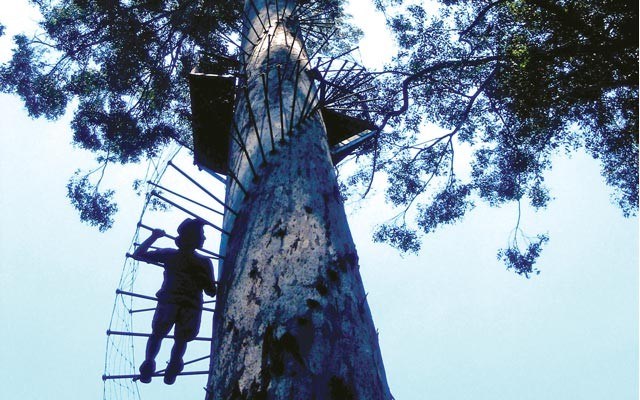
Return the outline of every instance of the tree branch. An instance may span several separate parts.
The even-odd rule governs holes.
[[[485,6],[478,14],[469,26],[460,32],[459,35],[461,37],[465,36],[478,25],[489,11],[494,7],[498,5],[506,2],[506,0],[499,0]]]
[[[489,56],[487,57],[475,58],[467,60],[451,60],[438,62],[411,75],[402,82],[402,106],[397,110],[391,111],[385,114],[382,123],[376,130],[374,137],[374,141],[373,160],[371,168],[371,177],[362,198],[366,197],[370,190],[377,165],[378,151],[379,150],[378,141],[380,134],[391,118],[399,116],[405,113],[409,108],[409,85],[428,74],[448,68],[461,67],[474,67],[497,61],[503,60],[503,56]],[[467,116],[476,97],[472,97],[469,101],[469,105],[464,114]],[[488,79],[480,86],[484,90],[488,81]],[[455,130],[456,133],[460,128],[460,124]],[[494,75],[496,70],[494,69],[490,76]],[[480,89],[475,95],[480,94]]]

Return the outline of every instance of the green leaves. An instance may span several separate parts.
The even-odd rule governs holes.
[[[427,204],[422,204],[418,206],[418,216],[416,220],[419,226],[425,233],[429,233],[433,231],[441,225],[448,224],[452,224],[458,221],[473,207],[473,203],[468,198],[471,192],[471,187],[467,185],[457,185],[454,181],[445,187],[445,189],[439,193]]]
[[[454,223],[461,219],[474,205],[469,198],[471,191],[468,185],[458,185],[454,178],[444,189],[432,198],[429,202],[418,204],[418,214],[416,218],[417,226],[426,234],[435,231],[439,226]],[[421,236],[417,230],[408,227],[404,219],[405,212],[389,222],[379,225],[374,232],[373,238],[375,242],[385,242],[404,253],[408,252],[417,254],[421,247]],[[403,218],[401,223],[400,216]]]
[[[16,44],[11,61],[6,65],[0,66],[0,89],[4,92],[14,92],[22,98],[30,117],[45,117],[50,120],[55,119],[64,114],[69,98],[61,85],[57,71],[53,70],[48,73],[42,71],[42,63],[40,59],[44,51],[33,48],[31,41],[25,35],[17,35],[14,39]]]
[[[519,275],[523,275],[528,279],[530,278],[530,274],[540,275],[540,271],[535,267],[535,263],[540,255],[543,245],[549,240],[547,235],[538,235],[535,241],[529,242],[525,250],[521,250],[516,244],[511,245],[505,249],[498,250],[497,258],[503,261],[508,269],[512,269]]]
[[[410,229],[405,226],[397,226],[389,224],[383,224],[378,227],[374,233],[373,238],[374,242],[386,242],[404,253],[409,252],[416,254],[420,249],[420,242],[415,231]]]
[[[109,190],[102,192],[98,192],[98,185],[91,184],[87,175],[81,177],[78,169],[67,185],[68,196],[73,206],[79,211],[81,221],[85,222],[92,226],[96,226],[102,233],[113,226],[113,217],[118,208],[113,200],[114,190]]]
[[[78,101],[71,124],[75,146],[94,152],[98,164],[137,162],[156,153],[172,139],[187,143],[191,130],[187,75],[204,52],[233,57],[218,34],[220,30],[228,32],[237,28],[240,2],[229,0],[203,2],[194,0],[172,1],[157,0],[111,1],[88,0],[58,1],[37,1],[43,16],[42,31],[31,37],[19,35],[14,38],[15,46],[12,59],[0,67],[0,91],[20,95],[30,116],[56,119],[65,113],[72,99]],[[110,191],[100,192],[87,179],[75,174],[68,186],[69,199],[81,214],[81,219],[104,230],[110,228],[116,208]]]
[[[460,220],[468,210],[466,199],[483,199],[493,206],[526,199],[535,208],[544,208],[552,197],[542,182],[555,154],[583,147],[602,164],[602,173],[613,192],[612,197],[626,216],[636,214],[638,206],[638,41],[637,32],[638,8],[630,2],[604,1],[494,0],[445,0],[429,8],[413,4],[401,5],[394,1],[380,1],[378,6],[385,9],[389,25],[396,35],[400,51],[389,69],[404,71],[383,83],[390,109],[399,110],[398,103],[410,104],[404,113],[392,112],[391,131],[381,136],[377,163],[388,177],[387,201],[401,207],[402,227],[416,226],[428,233],[441,224]],[[531,274],[542,244],[549,239],[545,236],[521,251],[515,246],[501,251],[500,259],[517,272]],[[461,144],[471,145],[471,174],[453,162],[458,149],[470,150]],[[450,145],[438,150],[424,138],[444,138],[448,135]],[[448,191],[449,178],[455,175],[464,191],[457,193]],[[385,231],[377,239],[403,243],[393,231]],[[414,157],[416,153],[437,153],[441,156],[424,161]],[[425,131],[435,125],[448,133],[434,135]],[[406,99],[397,87],[406,87]],[[413,222],[407,220],[407,215],[414,215]],[[408,212],[414,205],[418,213]]]

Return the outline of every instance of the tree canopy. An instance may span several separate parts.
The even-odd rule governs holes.
[[[396,219],[378,227],[374,239],[388,242],[403,251],[418,251],[421,235],[462,218],[479,199],[497,207],[508,202],[527,202],[536,208],[544,208],[551,197],[544,185],[544,176],[555,153],[583,148],[601,162],[603,174],[623,215],[635,215],[638,202],[638,3],[629,1],[471,0],[445,0],[420,4],[395,0],[375,0],[397,41],[399,52],[379,80],[377,138],[358,153],[360,169],[346,182],[351,189],[366,193],[375,173],[383,173],[388,180],[387,201],[401,210]],[[33,36],[17,35],[12,59],[0,67],[0,91],[20,95],[31,117],[59,118],[72,103],[75,111],[71,125],[74,145],[95,152],[99,167],[91,172],[77,172],[68,184],[68,196],[81,213],[81,219],[103,230],[110,228],[116,208],[112,191],[99,189],[104,169],[111,163],[135,162],[155,154],[172,140],[189,145],[191,129],[187,74],[195,67],[223,74],[235,69],[237,48],[232,45],[241,27],[243,1],[151,0],[35,0],[42,13],[41,31]],[[529,238],[520,232],[519,219],[510,246],[500,251],[498,256],[517,272],[529,276],[547,235]],[[330,11],[342,29],[333,46],[337,51],[358,38],[343,12],[340,0],[325,0],[313,3]],[[466,145],[473,150],[470,171],[459,171],[454,164],[455,150]]]
[[[104,169],[110,163],[129,163],[153,155],[171,140],[188,141],[190,129],[187,75],[197,63],[220,63],[230,52],[216,31],[228,33],[237,29],[240,4],[236,1],[199,2],[195,1],[99,1],[91,0],[59,1],[35,0],[42,14],[41,31],[33,36],[17,35],[12,59],[0,69],[0,90],[21,96],[30,116],[54,119],[63,115],[71,101],[78,100],[71,125],[74,145],[94,152],[101,167],[88,173],[78,171],[70,181],[68,187],[69,197],[81,214],[81,219],[104,230],[110,227],[117,207],[113,203],[111,191],[99,191],[100,178],[90,180],[89,176]],[[211,58],[212,53],[219,56],[215,60]]]
[[[534,208],[545,208],[551,196],[544,184],[544,176],[555,154],[583,148],[602,164],[602,175],[613,189],[613,197],[625,216],[636,214],[638,204],[638,4],[630,1],[602,1],[499,0],[495,1],[445,0],[428,6],[381,0],[378,5],[386,14],[388,24],[397,39],[399,50],[390,69],[399,72],[385,81],[387,108],[394,108],[385,133],[380,134],[376,147],[369,150],[374,158],[374,169],[385,173],[388,181],[387,200],[402,210],[394,220],[378,228],[374,239],[388,242],[404,251],[418,251],[420,232],[429,233],[441,225],[458,221],[479,198],[493,206],[511,202],[527,202]],[[521,231],[519,215],[510,246],[497,254],[517,272],[528,276],[547,236],[543,234],[530,239]],[[455,150],[464,146],[472,149],[470,172],[461,171],[454,164]],[[361,169],[351,180],[369,185],[370,173]]]

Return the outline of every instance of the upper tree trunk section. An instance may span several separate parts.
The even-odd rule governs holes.
[[[209,399],[390,399],[377,339],[358,268],[358,260],[340,197],[327,143],[325,127],[318,113],[298,124],[298,117],[307,104],[312,83],[302,69],[307,60],[293,24],[278,21],[277,12],[283,13],[283,0],[278,3],[257,0],[247,3],[245,10],[255,29],[245,26],[246,79],[240,82],[235,116],[238,138],[231,146],[230,167],[241,183],[232,182],[228,188],[228,202],[239,215],[226,214],[225,229],[232,233],[226,240],[226,253],[216,311]],[[284,20],[294,7],[289,3]]]

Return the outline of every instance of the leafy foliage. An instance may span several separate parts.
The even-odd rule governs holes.
[[[0,90],[20,95],[30,116],[54,119],[64,114],[72,99],[78,100],[71,125],[74,145],[94,152],[100,164],[135,162],[154,155],[173,138],[183,143],[190,141],[190,111],[186,76],[199,60],[205,67],[216,68],[222,63],[209,54],[227,55],[228,49],[216,32],[236,30],[239,3],[231,0],[214,2],[157,0],[110,1],[94,0],[52,1],[37,0],[42,13],[41,32],[32,38],[22,35],[16,36],[12,59],[0,68]],[[68,187],[70,200],[80,211],[82,219],[104,230],[111,226],[111,217],[116,209],[112,202],[110,191],[99,193],[98,183],[91,183],[88,177],[80,179],[74,175]]]
[[[419,212],[417,219],[418,223],[427,234],[437,227],[444,224],[451,224],[461,219],[469,209],[473,207],[473,203],[467,199],[470,193],[470,187],[466,185],[459,186],[452,182],[441,192],[437,194],[429,204],[418,206]]]
[[[583,148],[602,163],[602,174],[613,189],[613,196],[625,216],[635,215],[638,205],[638,5],[630,1],[470,0],[443,0],[431,9],[412,2],[380,0],[376,4],[385,11],[389,26],[396,36],[399,52],[389,70],[396,71],[380,85],[388,112],[381,121],[387,128],[371,151],[376,171],[384,172],[388,180],[387,200],[402,209],[403,216],[392,221],[399,227],[407,227],[405,215],[413,205],[419,210],[413,221],[425,234],[439,226],[460,219],[469,208],[466,199],[479,198],[494,206],[527,199],[534,208],[544,208],[551,197],[544,183],[544,173],[551,168],[551,159],[555,154]],[[522,252],[516,246],[500,251],[499,258],[520,274],[529,274],[543,244],[549,239],[544,235]],[[455,150],[461,147],[472,147],[471,171],[457,171],[454,162]],[[395,245],[403,242],[404,231],[400,228],[397,239],[389,227],[379,238]],[[425,132],[431,124],[444,128],[444,133],[432,133],[425,137]],[[457,193],[450,182],[454,175],[460,185]]]
[[[53,119],[63,114],[72,98],[79,100],[72,124],[74,143],[80,147],[93,151],[105,162],[133,162],[152,155],[172,138],[188,141],[190,134],[190,115],[186,77],[199,58],[210,64],[216,63],[209,54],[227,55],[228,51],[223,41],[215,34],[216,30],[231,31],[235,29],[239,2],[231,1],[201,2],[193,0],[180,2],[160,0],[113,1],[79,0],[64,2],[42,0],[37,2],[43,15],[42,33],[30,39],[23,35],[16,36],[13,59],[0,70],[2,91],[15,93],[22,97],[31,116]]]
[[[113,215],[117,212],[118,208],[113,201],[114,190],[110,190],[103,192],[99,192],[97,186],[91,184],[87,175],[81,176],[79,169],[70,180],[67,186],[68,196],[73,206],[79,211],[81,221],[85,222],[92,226],[96,226],[102,233],[113,226]]]
[[[386,224],[378,227],[374,233],[373,238],[375,242],[387,242],[389,243],[403,252],[408,252],[417,253],[420,249],[421,246],[415,231],[410,229],[405,226],[399,226]]]
[[[513,269],[518,274],[529,278],[529,275],[535,273],[537,276],[540,272],[534,265],[541,252],[542,245],[548,241],[548,235],[538,235],[537,240],[529,243],[525,251],[523,251],[515,244],[511,245],[505,249],[499,250],[497,254],[498,259],[502,260],[506,265],[508,269]]]

